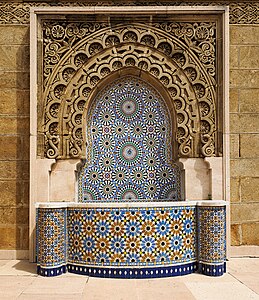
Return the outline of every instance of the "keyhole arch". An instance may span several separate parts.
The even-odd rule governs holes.
[[[86,160],[79,175],[79,202],[93,202],[102,200],[106,201],[157,200],[163,199],[176,201],[181,199],[180,191],[181,189],[180,170],[174,159],[173,127],[175,128],[175,116],[172,112],[172,105],[168,105],[159,91],[142,77],[127,73],[113,77],[109,84],[105,84],[99,88],[95,95],[91,97],[92,101],[88,104],[88,109],[85,113],[85,135],[87,142]]]

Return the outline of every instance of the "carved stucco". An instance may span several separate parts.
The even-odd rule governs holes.
[[[80,7],[95,6],[110,6],[114,5],[121,6],[125,6],[129,5],[136,6],[149,6],[147,5],[158,6],[205,6],[228,5],[230,10],[230,24],[259,24],[259,1],[233,1],[229,0],[225,1],[217,1],[213,2],[207,1],[152,1],[153,2],[145,1],[128,1],[83,1],[50,1],[46,2],[32,1],[18,1],[0,2],[0,24],[29,24],[30,18],[30,8],[34,6],[41,6],[45,7],[52,6],[58,6],[62,7],[67,6],[76,6]]]
[[[38,155],[50,158],[84,157],[85,149],[85,141],[84,122],[91,100],[98,90],[99,85],[110,77],[123,73],[137,72],[139,76],[153,81],[166,96],[167,102],[176,121],[175,128],[175,139],[178,145],[177,157],[193,157],[216,156],[221,155],[221,137],[217,130],[217,101],[218,97],[217,84],[216,55],[217,46],[216,41],[217,33],[216,22],[155,22],[149,25],[143,23],[113,24],[103,22],[99,23],[52,21],[45,20],[42,27],[43,37],[43,78],[41,102],[38,129],[39,142]]]

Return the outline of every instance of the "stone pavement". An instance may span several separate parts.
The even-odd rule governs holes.
[[[68,273],[57,277],[47,278],[36,275],[36,265],[27,261],[9,260],[0,260],[0,299],[32,299],[36,300],[45,299],[58,299],[117,300],[174,300],[192,300],[196,299],[201,300],[233,300],[259,299],[259,258],[233,258],[227,263],[228,272],[222,277],[213,278],[198,274],[193,274],[180,277],[167,278],[163,279],[104,279],[94,278]]]

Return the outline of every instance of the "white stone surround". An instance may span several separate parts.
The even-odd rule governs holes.
[[[80,162],[78,159],[73,160],[57,161],[53,159],[37,159],[37,65],[37,22],[39,15],[48,14],[53,16],[56,14],[122,14],[141,15],[146,14],[184,14],[203,13],[214,14],[216,13],[224,15],[224,22],[223,26],[224,30],[224,80],[224,105],[223,113],[224,117],[223,140],[223,157],[208,158],[204,159],[200,158],[194,158],[180,159],[183,168],[185,187],[185,195],[186,199],[196,201],[200,199],[205,200],[222,200],[229,202],[229,115],[228,93],[229,89],[228,80],[228,63],[229,59],[228,54],[229,50],[228,39],[229,34],[228,29],[228,8],[219,6],[207,7],[180,7],[161,6],[137,7],[89,7],[85,8],[69,7],[37,7],[31,9],[31,37],[30,41],[31,53],[31,91],[30,116],[31,120],[30,129],[30,248],[29,252],[30,260],[34,261],[35,237],[35,227],[36,211],[35,206],[36,202],[66,201],[65,202],[75,201],[77,192],[76,188],[77,184],[77,167]],[[230,241],[230,227],[229,206],[227,206],[227,244],[229,249]],[[180,205],[188,205],[189,201],[185,203],[180,201]],[[64,188],[64,178],[66,178],[67,183]],[[215,201],[210,204],[215,205]],[[206,202],[206,206],[210,201]]]

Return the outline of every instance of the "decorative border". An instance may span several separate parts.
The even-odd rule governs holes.
[[[43,95],[38,97],[38,105],[44,114],[38,115],[38,137],[42,137],[42,141],[38,143],[38,155],[42,157],[63,159],[68,158],[85,158],[85,145],[91,148],[91,141],[84,140],[86,123],[91,122],[89,110],[95,98],[97,91],[104,81],[110,81],[119,75],[134,75],[132,68],[137,71],[140,77],[153,83],[154,88],[159,86],[170,111],[175,124],[172,128],[175,152],[174,158],[181,157],[222,156],[222,134],[218,131],[216,124],[221,128],[221,113],[217,107],[222,107],[218,102],[222,99],[220,89],[216,89],[216,83],[220,86],[220,73],[220,67],[215,65],[217,49],[220,45],[215,42],[223,35],[217,22],[210,22],[205,15],[201,15],[198,20],[190,22],[157,22],[147,25],[134,22],[114,25],[109,28],[109,23],[95,23],[56,21],[40,21],[43,27],[41,31],[44,42],[43,53],[38,56],[39,65],[43,65],[43,75],[38,85],[38,91]],[[156,12],[165,13],[167,9],[156,7]],[[112,12],[115,8],[106,8],[106,13]],[[127,7],[120,7],[121,11],[128,11]],[[42,39],[40,32],[37,41]],[[94,38],[88,32],[94,32]],[[55,8],[62,14],[62,9]],[[144,11],[142,6],[139,11]]]
[[[213,264],[199,263],[198,266],[198,272],[205,275],[210,276],[222,276],[225,272],[226,274],[226,262],[222,263],[224,264],[216,264],[218,265]]]
[[[105,278],[138,279],[155,278],[159,278],[181,276],[191,274],[197,272],[197,271],[202,274],[210,276],[222,276],[226,271],[226,262],[222,264],[218,265],[211,265],[194,262],[191,263],[173,266],[158,267],[142,268],[113,268],[91,267],[83,266],[72,264],[67,264],[66,266],[62,266],[54,268],[43,268],[37,265],[37,274],[46,277],[51,277],[55,276],[60,275],[67,272],[82,275],[93,277]]]
[[[29,24],[30,20],[30,8],[34,6],[41,6],[45,7],[58,6],[62,7],[67,6],[73,7],[77,6],[81,7],[98,6],[150,6],[148,5],[157,6],[206,6],[229,5],[230,20],[230,24],[259,24],[259,1],[253,3],[244,1],[242,2],[222,1],[212,2],[187,2],[183,3],[182,1],[176,2],[164,1],[157,1],[149,3],[140,1],[129,1],[124,3],[122,2],[119,3],[115,1],[89,2],[58,2],[53,1],[53,3],[40,2],[36,2],[20,3],[10,3],[0,2],[0,24]]]
[[[67,265],[63,265],[58,267],[49,268],[45,268],[38,265],[37,268],[37,274],[46,277],[52,277],[57,276],[63,274],[67,272]]]
[[[71,264],[67,265],[68,272],[85,275],[92,277],[113,278],[136,279],[154,278],[169,277],[180,276],[190,274],[196,272],[197,268],[197,262],[193,262],[184,265],[170,266],[161,267],[139,268],[105,268],[97,267],[91,268],[87,267],[83,267]]]
[[[214,277],[222,276],[226,271],[226,261],[222,264],[218,265],[211,265],[193,262],[188,264],[182,265],[162,267],[144,268],[108,268],[92,267],[80,266],[72,264],[67,265],[54,268],[44,268],[40,266],[37,266],[37,274],[46,277],[52,277],[57,276],[63,274],[67,272],[82,275],[93,277],[106,278],[114,278],[135,279],[158,278],[181,276],[191,274],[197,272],[209,276],[216,276]]]

